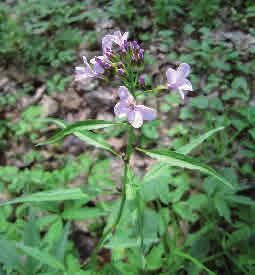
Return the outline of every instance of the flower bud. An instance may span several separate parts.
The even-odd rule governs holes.
[[[140,49],[140,47],[137,41],[135,39],[132,43],[131,41],[131,46],[132,50],[136,51]]]
[[[144,49],[139,49],[137,56],[138,54],[138,60],[141,61],[143,60],[144,54]]]
[[[145,76],[143,73],[139,78],[139,80],[138,81],[140,86],[144,86],[145,84]]]
[[[113,60],[117,57],[116,56],[112,51],[111,49],[107,48],[106,48],[104,53],[107,58],[111,61],[115,61]]]
[[[117,70],[118,74],[123,75],[125,74],[125,72],[123,68],[120,68]]]

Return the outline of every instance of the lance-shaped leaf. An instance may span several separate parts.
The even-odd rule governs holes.
[[[29,256],[37,260],[42,264],[45,264],[55,269],[59,270],[63,270],[65,269],[61,262],[60,262],[54,257],[49,254],[48,253],[38,249],[38,248],[27,246],[20,244],[15,245],[24,253]]]
[[[149,156],[167,164],[171,166],[185,168],[193,170],[197,170],[209,175],[213,176],[223,183],[227,185],[232,188],[233,188],[231,184],[224,178],[215,171],[215,170],[208,166],[202,163],[196,159],[188,156],[165,149],[160,149],[146,150],[138,148],[139,151],[143,152]]]
[[[111,152],[112,153],[117,156],[119,156],[117,152],[115,152],[113,148],[105,141],[101,138],[101,136],[92,132],[86,131],[79,131],[72,133],[81,140],[89,144],[99,148],[104,149]]]
[[[179,148],[176,152],[182,154],[186,155],[190,153],[192,150],[198,146],[207,139],[214,134],[219,131],[223,130],[225,128],[223,127],[218,127],[218,128],[211,130],[200,136],[195,138],[189,143]]]
[[[86,194],[82,192],[80,188],[73,188],[69,189],[62,189],[50,191],[42,192],[40,192],[10,200],[5,202],[1,202],[0,205],[1,206],[12,204],[21,203],[29,203],[27,202],[36,203],[45,202],[56,201],[73,200],[80,199],[89,200],[89,196]]]
[[[38,146],[49,144],[51,144],[59,141],[64,138],[64,137],[77,131],[88,130],[95,130],[109,127],[119,125],[124,125],[121,123],[117,123],[109,121],[101,120],[94,120],[90,119],[92,120],[80,121],[76,122],[70,125],[66,125],[65,128],[59,131],[49,139],[46,141],[42,142],[37,145]],[[61,125],[62,128],[64,125],[62,121],[62,125],[58,123],[56,124]],[[57,120],[56,119],[55,123],[59,121]]]

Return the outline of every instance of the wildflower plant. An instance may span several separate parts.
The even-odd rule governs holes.
[[[141,205],[143,198],[142,190],[130,164],[130,160],[132,155],[135,150],[159,161],[164,165],[179,167],[198,171],[214,177],[220,182],[227,185],[231,188],[231,184],[217,172],[213,169],[200,161],[186,155],[202,142],[211,135],[223,129],[222,127],[210,131],[202,136],[195,139],[190,143],[180,148],[176,151],[172,151],[167,148],[148,149],[138,148],[135,143],[136,132],[142,127],[143,123],[157,119],[156,110],[138,102],[138,95],[143,94],[145,97],[159,95],[177,90],[183,100],[185,96],[185,92],[193,90],[192,84],[187,78],[191,71],[190,66],[185,63],[181,63],[177,69],[167,68],[165,82],[149,90],[144,90],[144,50],[137,41],[129,41],[127,31],[123,35],[119,30],[112,34],[108,34],[102,38],[102,56],[96,56],[88,62],[87,57],[83,57],[84,65],[75,68],[75,80],[81,82],[85,79],[106,79],[108,73],[114,74],[118,76],[119,86],[115,88],[118,95],[118,100],[112,108],[116,118],[112,121],[90,119],[69,124],[61,120],[51,119],[50,121],[55,123],[62,129],[46,141],[39,144],[40,146],[57,142],[69,135],[75,135],[76,137],[89,144],[108,151],[118,158],[124,164],[124,168],[122,180],[121,197],[119,208],[112,222],[108,224],[94,252],[91,262],[96,262],[96,255],[116,231],[120,222],[128,198],[133,207],[139,230],[138,229],[137,239],[140,249],[143,265],[146,265],[145,259],[144,255],[148,252],[148,246],[144,239],[143,232],[143,215]],[[126,149],[125,152],[117,152],[104,140],[100,134],[101,130],[109,127],[120,127],[124,130],[127,137]],[[43,193],[31,195],[27,198],[19,199],[11,203],[28,201],[32,202],[44,198],[45,201],[53,196],[56,200],[81,199],[85,195],[80,189],[73,190],[54,193],[44,195]],[[152,173],[159,172],[154,170]],[[167,225],[165,230],[168,230]]]

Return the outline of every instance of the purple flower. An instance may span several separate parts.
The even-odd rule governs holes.
[[[139,78],[138,82],[140,86],[144,86],[145,84],[145,76],[143,73]]]
[[[107,57],[105,56],[97,56],[93,58],[93,60],[92,58],[90,62],[93,64],[95,65],[93,66],[99,66],[105,69],[108,69],[112,67],[112,66],[109,61]]]
[[[178,90],[181,95],[181,96],[183,100],[185,96],[183,91],[191,91],[193,90],[191,82],[186,78],[189,75],[190,71],[190,67],[189,65],[185,63],[181,63],[177,69],[177,70],[170,68],[166,71],[166,75],[169,89]]]
[[[139,49],[137,56],[138,56],[138,60],[140,60],[140,62],[143,58],[144,54],[144,49]]]
[[[105,48],[104,53],[104,54],[108,59],[109,60],[113,60],[116,56],[112,51],[110,48]]]
[[[151,121],[155,119],[156,117],[156,111],[150,108],[143,105],[136,105],[136,103],[133,97],[125,86],[120,86],[118,92],[119,98],[120,98],[119,102],[115,105],[114,110],[115,115],[118,117],[127,117],[127,118],[129,122],[134,128],[138,128],[142,126],[144,120],[145,121]]]
[[[83,56],[83,60],[85,65],[85,67],[75,67],[75,79],[76,81],[80,81],[84,79],[91,78],[95,78],[100,77],[100,75],[104,73],[104,68],[93,59],[89,62],[93,64],[93,70],[91,66],[87,61],[87,57]]]
[[[126,32],[122,35],[120,31],[115,31],[113,35],[107,35],[103,37],[102,42],[102,46],[104,53],[106,50],[107,49],[112,49],[113,43],[117,44],[120,48],[120,49],[125,50],[127,40],[128,36],[128,32]]]
[[[137,41],[135,40],[130,43],[131,47],[134,51],[136,51],[140,49],[140,47]]]
[[[124,75],[125,73],[124,69],[122,68],[118,68],[117,72],[121,75]]]

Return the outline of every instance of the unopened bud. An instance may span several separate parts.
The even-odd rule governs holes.
[[[139,61],[143,60],[144,54],[144,49],[139,49],[138,54],[138,59]]]
[[[124,69],[120,68],[116,71],[121,75],[124,75],[125,73]]]
[[[145,76],[143,73],[139,78],[139,80],[138,81],[140,86],[144,86],[145,84]]]

